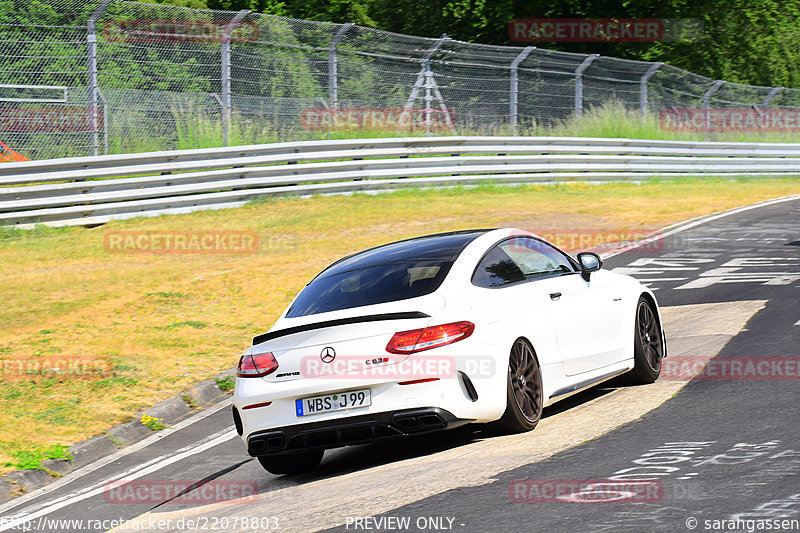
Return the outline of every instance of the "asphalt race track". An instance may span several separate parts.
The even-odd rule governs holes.
[[[468,523],[467,531],[570,531],[711,531],[715,524],[705,520],[751,520],[800,519],[800,376],[795,362],[793,378],[777,374],[759,379],[694,379],[676,397],[634,423],[550,459],[508,471],[491,484],[447,492],[391,511],[392,516],[451,516]],[[668,238],[659,254],[627,253],[610,259],[605,265],[650,281],[662,306],[758,299],[768,300],[765,307],[722,350],[716,358],[800,358],[800,199],[729,216]],[[509,501],[509,485],[518,480],[585,480],[604,479],[633,474],[629,479],[656,478],[663,486],[660,502],[536,503]],[[728,527],[716,531],[735,531]]]
[[[800,374],[800,198],[794,198],[687,225],[663,238],[607,259],[604,267],[635,276],[654,288],[663,310],[670,351],[658,383],[642,387],[597,387],[547,409],[539,428],[525,435],[493,436],[471,427],[433,436],[329,451],[318,472],[301,476],[273,477],[248,456],[232,425],[226,402],[17,500],[0,505],[0,517],[30,520],[13,528],[0,521],[0,531],[256,531],[338,530],[343,531],[745,531],[769,524],[771,530],[800,530]],[[202,480],[206,487],[222,487],[215,498],[191,499],[191,492],[167,501],[116,501],[107,484],[119,479],[141,483]],[[680,372],[717,354],[704,373],[692,380]],[[253,488],[255,496],[236,501],[236,488]],[[60,522],[56,520],[96,520],[95,525]],[[559,489],[582,486],[578,493]]]

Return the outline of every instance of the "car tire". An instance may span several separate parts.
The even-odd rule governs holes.
[[[517,339],[512,346],[507,375],[507,405],[503,416],[494,424],[496,428],[505,433],[518,433],[533,430],[541,419],[543,407],[543,394],[541,370],[533,347],[525,339]]]
[[[623,376],[625,383],[635,385],[652,383],[656,381],[660,373],[663,354],[663,343],[661,327],[652,303],[642,295],[637,302],[634,329],[634,368]]]
[[[281,455],[258,456],[258,459],[262,467],[268,472],[276,475],[297,474],[309,472],[317,468],[321,462],[324,454],[324,450],[316,450],[312,451]]]

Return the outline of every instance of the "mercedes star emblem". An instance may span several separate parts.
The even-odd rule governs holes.
[[[325,363],[331,363],[335,359],[336,355],[335,350],[331,347],[327,347],[322,350],[320,356],[321,360]]]

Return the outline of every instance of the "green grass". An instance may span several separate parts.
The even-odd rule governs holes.
[[[208,324],[202,322],[196,321],[184,321],[161,327],[157,329],[170,329],[182,327],[191,327],[195,329],[200,329],[204,328],[208,326]]]
[[[612,101],[605,105],[590,109],[580,117],[574,116],[550,126],[540,127],[534,125],[522,130],[524,135],[566,136],[581,137],[615,138],[703,141],[746,142],[800,142],[800,132],[679,132],[662,129],[657,114],[649,113],[643,117],[639,110],[628,109],[619,103]]]
[[[447,130],[432,131],[431,135],[492,135],[555,136],[673,140],[709,141],[772,142],[800,142],[800,132],[678,132],[661,129],[658,114],[650,113],[643,116],[639,110],[629,109],[617,101],[611,101],[602,106],[588,109],[579,117],[574,115],[566,119],[548,123],[522,118],[515,132],[508,126],[490,127],[458,126],[454,132]],[[251,118],[234,115],[227,142],[229,146],[292,141],[426,136],[425,130],[404,131],[392,130],[342,130],[328,131],[304,130],[297,126],[276,127],[260,118]],[[114,139],[112,153],[150,151],[169,149],[191,149],[217,147],[222,145],[222,125],[218,119],[212,120],[202,116],[174,114],[177,137],[172,133],[165,139],[159,140],[158,136],[141,136],[132,141],[127,137]]]
[[[146,415],[146,413],[142,415],[140,420],[143,425],[154,431],[160,431],[165,429],[168,427],[163,423],[163,419],[151,416]]]
[[[57,445],[51,446],[39,446],[28,449],[12,451],[9,455],[14,459],[0,464],[8,468],[23,470],[28,469],[37,469],[42,468],[42,462],[49,459],[63,459],[72,460],[73,456],[68,451],[68,446]]]
[[[167,291],[161,291],[159,292],[146,293],[145,296],[158,296],[166,298],[181,298],[186,296],[180,293]]]
[[[107,387],[117,388],[121,387],[137,385],[138,380],[132,378],[120,377],[113,377],[111,378],[103,379],[98,381],[89,383],[89,387],[95,389]]]
[[[224,378],[214,378],[218,386],[222,391],[226,391],[233,390],[235,385],[235,376],[228,376]]]
[[[423,130],[337,130],[331,131],[305,130],[296,124],[282,124],[265,117],[251,117],[234,114],[228,134],[228,145],[233,146],[293,141],[413,137],[431,135],[496,135],[585,137],[704,141],[775,142],[800,142],[800,132],[678,132],[661,129],[657,113],[648,113],[644,117],[638,109],[629,109],[617,101],[612,100],[602,106],[586,109],[580,117],[573,115],[565,119],[545,122],[522,116],[515,132],[506,124],[496,126],[460,125],[453,130],[437,130],[428,134]],[[127,116],[124,111],[115,114],[113,128],[109,138],[109,154],[184,149],[202,149],[222,146],[222,124],[218,117],[211,118],[181,110],[173,110],[162,124],[144,123],[150,129],[137,136],[129,132],[142,131],[141,117]],[[56,146],[53,139],[43,137],[39,142],[42,146],[50,145],[51,149],[45,157],[64,157],[75,155],[75,148],[64,142]]]

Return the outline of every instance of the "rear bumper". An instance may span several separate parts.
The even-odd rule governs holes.
[[[252,456],[274,455],[321,449],[327,449],[388,439],[429,433],[458,427],[473,421],[468,419],[460,419],[448,411],[440,408],[429,407],[398,410],[288,426],[253,433],[246,438],[248,453]]]

